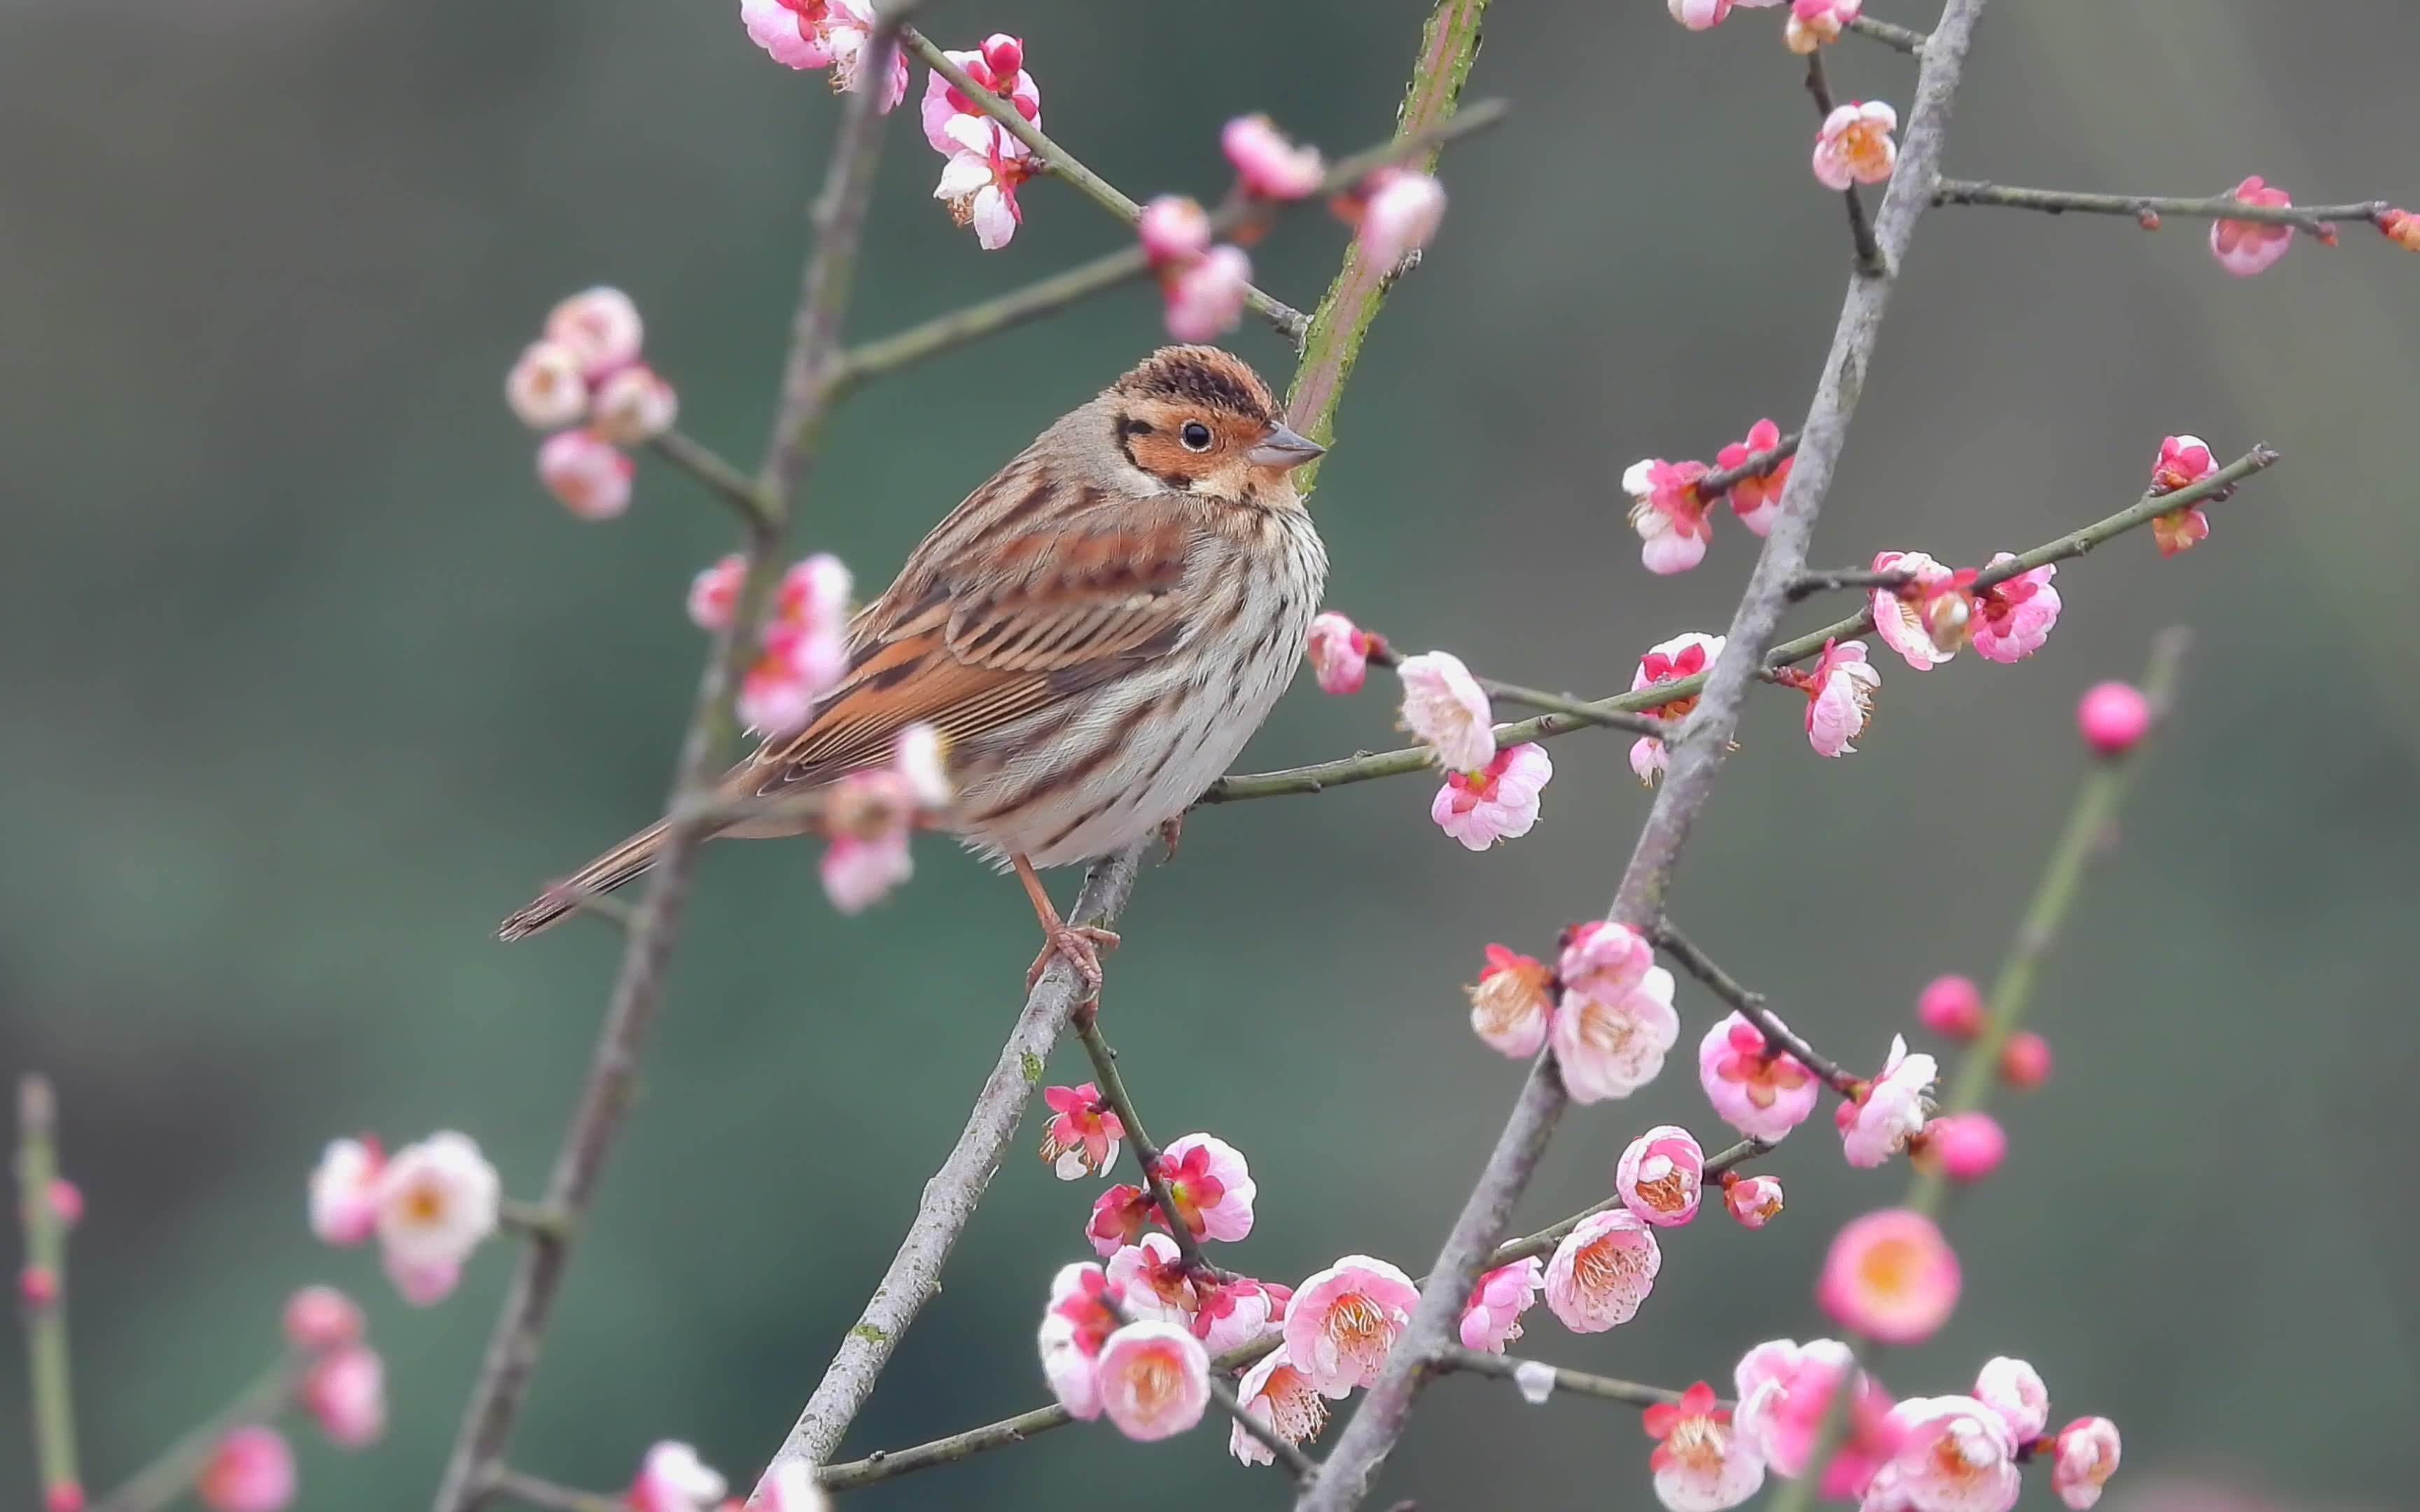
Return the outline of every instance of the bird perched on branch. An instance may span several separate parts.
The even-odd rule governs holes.
[[[854,771],[889,763],[902,729],[927,722],[945,739],[954,796],[941,823],[973,848],[1014,868],[1047,934],[1030,980],[1059,952],[1095,992],[1109,932],[1064,924],[1034,872],[1118,852],[1174,820],[1223,772],[1267,715],[1299,661],[1325,581],[1326,551],[1289,473],[1325,450],[1288,427],[1264,381],[1241,360],[1217,347],[1164,347],[1050,428],[970,495],[921,543],[891,585],[850,622],[848,672],[799,730],[776,733],[720,784],[724,813],[810,793]],[[661,821],[627,840],[503,922],[498,936],[517,940],[647,870],[665,843]],[[796,804],[765,821],[721,820],[720,833],[753,836],[809,830]]]

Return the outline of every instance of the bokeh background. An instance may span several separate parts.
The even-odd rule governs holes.
[[[491,922],[659,798],[700,649],[679,600],[690,574],[728,548],[720,511],[659,464],[625,519],[573,522],[537,488],[499,383],[550,302],[611,281],[633,291],[686,424],[752,460],[835,108],[741,35],[728,5],[16,2],[0,17],[0,1067],[47,1069],[92,1214],[77,1239],[75,1336],[90,1480],[114,1482],[266,1360],[284,1296],[308,1279],[369,1298],[395,1422],[374,1451],[304,1449],[305,1506],[397,1512],[425,1505],[511,1257],[483,1254],[459,1294],[427,1312],[405,1308],[373,1258],[316,1249],[302,1179],[329,1136],[470,1131],[534,1196],[565,1119],[611,975],[609,932],[580,926],[504,949]],[[2213,264],[2200,226],[1947,212],[1923,227],[1823,528],[1819,560],[1859,563],[1885,545],[1961,560],[2022,548],[2136,496],[2162,434],[2289,458],[2164,562],[2145,536],[2066,567],[2067,613],[2045,651],[2019,667],[1887,665],[1879,721],[1854,760],[1823,763],[1803,747],[1794,699],[1759,699],[1673,897],[1675,917],[1844,1058],[1878,1062],[1920,983],[2003,947],[2080,768],[2075,696],[2172,622],[2199,633],[2183,705],[2041,987],[2049,1088],[2005,1108],[2015,1153],[1954,1228],[1967,1297],[1934,1341],[1890,1358],[1901,1393],[1962,1390],[1984,1356],[2030,1357],[2073,1412],[2123,1424],[2128,1480],[2200,1476],[2300,1505],[2410,1505],[2419,1409],[2411,1164],[2398,1155],[2419,1032],[2410,966],[2420,696],[2397,629],[2420,536],[2411,509],[2420,264],[2357,225],[2249,282]],[[1622,687],[1651,641],[1726,619],[1756,544],[1734,524],[1699,572],[1653,579],[1639,569],[1613,480],[1640,455],[1707,455],[1759,416],[1802,409],[1828,336],[1846,265],[1838,205],[1807,178],[1811,125],[1774,11],[1693,37],[1652,4],[1497,6],[1472,93],[1517,102],[1509,124],[1450,153],[1443,236],[1384,312],[1315,508],[1334,551],[1331,603],[1477,666],[1581,691]],[[762,1462],[900,1235],[1018,1000],[1031,918],[1014,888],[932,841],[914,887],[845,922],[816,889],[811,846],[714,852],[647,1064],[644,1098],[610,1167],[512,1456],[566,1482],[622,1484],[660,1435],[739,1472]],[[1603,908],[1646,802],[1611,734],[1553,747],[1558,774],[1534,834],[1484,856],[1446,841],[1411,779],[1209,811],[1126,915],[1108,1012],[1154,1128],[1241,1144],[1261,1187],[1259,1228],[1235,1259],[1291,1281],[1346,1250],[1424,1268],[1514,1090],[1520,1069],[1477,1047],[1457,989],[1491,938],[1541,949],[1562,921]],[[2079,188],[2215,193],[2259,171],[2307,200],[2419,195],[2408,85],[2420,44],[2402,0],[2030,0],[1987,17],[1949,153],[1951,172]],[[1421,8],[1403,0],[946,7],[938,38],[1021,32],[1055,131],[1116,183],[1215,195],[1217,126],[1264,108],[1344,150],[1391,123]],[[873,585],[984,474],[1156,341],[1150,293],[1132,289],[881,385],[845,411],[801,522]],[[1823,1244],[1899,1173],[1845,1167],[1812,1126],[1773,1160],[1791,1211],[1750,1238],[1717,1218],[1670,1236],[1662,1282],[1635,1323],[1575,1339],[1540,1312],[1529,1344],[1583,1367],[1670,1381],[1726,1377],[1746,1345],[1823,1331],[1807,1286]],[[1032,1326],[1091,1198],[1031,1158],[1032,1126],[850,1442],[853,1452],[918,1441],[1033,1404]],[[1642,1437],[1626,1414],[1458,1380],[1432,1393],[1379,1504],[1415,1495],[1424,1508],[1648,1504]],[[939,164],[895,119],[854,331],[890,330],[1117,244],[1091,206],[1048,182],[1010,250],[983,255],[926,198]],[[1060,1506],[1145,1494],[1167,1510],[1279,1504],[1218,1429],[1144,1448],[1072,1431],[852,1498],[868,1508]],[[1522,1210],[1540,1224],[1599,1196],[1635,1132],[1670,1119],[1716,1137],[1684,1058],[1630,1103],[1578,1111]],[[1306,682],[1248,755],[1250,768],[1393,744],[1384,692],[1324,700]],[[1341,243],[1316,216],[1258,253],[1264,283],[1308,305]],[[1833,56],[1842,96],[1906,104],[1905,60],[1858,41]],[[0,1485],[27,1488],[22,1434],[0,1431]],[[1266,372],[1288,355],[1264,329],[1233,339]],[[18,1373],[0,1373],[0,1421],[22,1421]],[[1717,1011],[1684,984],[1687,1043]]]

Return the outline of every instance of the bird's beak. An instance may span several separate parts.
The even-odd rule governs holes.
[[[1272,427],[1256,445],[1245,455],[1252,464],[1288,470],[1323,455],[1326,449],[1280,423]]]

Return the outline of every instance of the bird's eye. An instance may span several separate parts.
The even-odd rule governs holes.
[[[1196,452],[1206,451],[1212,445],[1213,436],[1208,426],[1200,421],[1187,421],[1180,429],[1180,440],[1187,449]]]

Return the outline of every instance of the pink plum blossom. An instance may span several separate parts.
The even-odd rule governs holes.
[[[1523,1336],[1520,1317],[1535,1301],[1544,1282],[1543,1264],[1536,1257],[1530,1257],[1483,1273],[1472,1288],[1459,1324],[1459,1337],[1466,1349],[1502,1354],[1510,1341]]]
[[[2004,1043],[1996,1069],[2002,1080],[2010,1086],[2023,1089],[2038,1088],[2049,1079],[2054,1065],[2051,1048],[2040,1035],[2032,1031],[2022,1030],[2009,1035]]]
[[[1207,252],[1210,244],[1211,230],[1207,214],[1197,201],[1186,196],[1160,195],[1142,207],[1136,227],[1142,249],[1154,266],[1187,263]]]
[[[1324,162],[1316,148],[1293,145],[1265,116],[1256,115],[1231,119],[1222,131],[1221,146],[1247,193],[1273,199],[1299,199],[1317,190],[1324,175]]]
[[[1588,1103],[1626,1096],[1655,1079],[1679,1034],[1679,1020],[1672,1005],[1673,977],[1663,967],[1650,967],[1639,984],[1614,997],[1604,997],[1566,987],[1550,1027],[1550,1039],[1565,1088],[1575,1102]]]
[[[594,520],[616,517],[627,511],[631,497],[634,464],[628,456],[591,430],[574,427],[549,436],[536,452],[536,472],[543,486],[576,517]]]
[[[902,729],[895,743],[892,768],[916,804],[923,810],[937,810],[945,807],[955,795],[948,765],[948,740],[935,726],[919,720]]]
[[[633,301],[620,289],[598,285],[566,298],[551,309],[545,324],[545,339],[572,352],[583,376],[592,383],[638,359],[644,340],[644,324]]]
[[[802,17],[818,10],[823,13],[831,57],[831,79],[835,89],[859,92],[866,86],[865,74],[875,21],[871,0],[780,0],[784,5],[800,10]],[[892,46],[887,75],[881,82],[876,109],[886,115],[903,101],[909,81],[909,67],[904,47]]]
[[[2047,1384],[2028,1362],[2011,1357],[2000,1356],[1988,1360],[1978,1375],[1973,1396],[2000,1415],[2016,1443],[2024,1444],[2041,1436],[2047,1426],[2050,1399]]]
[[[1871,569],[1878,572],[1907,572],[1916,579],[1905,589],[1877,588],[1869,594],[1876,633],[1916,671],[1927,671],[1955,655],[1955,643],[1946,649],[1938,644],[1923,615],[1926,594],[1945,588],[1955,578],[1955,572],[1923,552],[1881,551],[1874,557]]]
[[[1263,1422],[1284,1442],[1297,1445],[1316,1437],[1328,1418],[1327,1397],[1314,1386],[1310,1377],[1295,1365],[1283,1345],[1256,1362],[1239,1380],[1235,1393],[1245,1412]],[[1238,1425],[1231,1426],[1230,1454],[1246,1465],[1274,1463],[1274,1453]]]
[[[1107,1189],[1095,1199],[1085,1232],[1095,1252],[1105,1259],[1134,1241],[1156,1217],[1156,1207],[1151,1194],[1143,1187],[1130,1183],[1118,1183]]]
[[[1768,473],[1745,475],[1729,489],[1729,502],[1744,527],[1761,537],[1767,534],[1779,507],[1786,484],[1793,466],[1794,457],[1784,457]],[[1716,454],[1715,469],[1725,471],[1744,466],[1752,455],[1769,451],[1779,445],[1780,432],[1775,422],[1766,417],[1752,424],[1744,440],[1724,445]]]
[[[1970,1396],[1914,1397],[1897,1404],[1888,1416],[1886,1431],[1896,1443],[1865,1494],[1864,1507],[1893,1512],[2010,1512],[2022,1489],[2022,1478],[2014,1458],[2017,1444],[1999,1414]]]
[[[1174,1240],[1165,1232],[1143,1233],[1139,1242],[1119,1249],[1104,1267],[1108,1282],[1124,1295],[1126,1314],[1131,1319],[1158,1320],[1190,1326],[1202,1300],[1189,1268]]]
[[[1054,1276],[1037,1339],[1044,1371],[1059,1403],[1075,1418],[1088,1421],[1100,1415],[1101,1406],[1098,1363],[1105,1343],[1120,1324],[1112,1305],[1122,1302],[1122,1295],[1109,1281],[1101,1265],[1077,1262],[1063,1267]]]
[[[1919,993],[1916,1012],[1920,1025],[1933,1032],[1956,1040],[1972,1040],[1981,1031],[1986,1009],[1978,987],[1968,976],[1950,974],[1932,979]]]
[[[1762,1032],[1742,1015],[1734,1012],[1714,1026],[1701,1041],[1698,1059],[1701,1085],[1717,1116],[1743,1134],[1770,1141],[1783,1138],[1813,1111],[1822,1088],[1814,1074],[1792,1055],[1769,1046]]]
[[[1857,17],[1862,8],[1862,0],[1792,0],[1792,12],[1785,23],[1784,44],[1792,52],[1804,54],[1837,40],[1848,23]]]
[[[354,1343],[364,1335],[365,1322],[361,1308],[343,1292],[330,1286],[317,1285],[301,1288],[291,1295],[282,1314],[282,1327],[287,1341],[296,1349],[314,1354]]]
[[[1652,1228],[1629,1211],[1619,1209],[1587,1216],[1557,1247],[1544,1272],[1544,1289],[1548,1309],[1574,1333],[1602,1333],[1631,1319],[1652,1289],[1661,1263],[1660,1250]]]
[[[760,1485],[756,1498],[757,1512],[830,1512],[830,1499],[814,1482],[812,1470],[804,1460],[787,1459],[773,1467]]]
[[[728,1488],[723,1476],[704,1463],[692,1446],[684,1443],[664,1440],[650,1447],[626,1498],[633,1512],[713,1512],[721,1504]]]
[[[1404,689],[1402,715],[1404,728],[1435,753],[1440,765],[1450,771],[1468,771],[1485,767],[1495,755],[1496,746],[1489,701],[1463,662],[1449,652],[1433,651],[1404,658],[1396,668]]]
[[[586,414],[590,394],[580,354],[560,342],[541,340],[528,347],[507,374],[506,393],[508,405],[517,418],[533,429],[546,430],[574,424]]]
[[[1857,1368],[1846,1343],[1820,1338],[1802,1345],[1791,1340],[1775,1340],[1755,1347],[1741,1359],[1735,1372],[1736,1428],[1773,1471],[1792,1479],[1806,1473],[1819,1431],[1828,1416],[1832,1396],[1844,1377]],[[1851,1407],[1848,1433],[1823,1473],[1819,1489],[1823,1496],[1855,1498],[1865,1489],[1889,1448],[1885,1421],[1893,1402],[1873,1376],[1859,1371]]]
[[[632,363],[606,377],[596,389],[592,427],[606,440],[623,446],[644,444],[670,430],[678,415],[678,396],[671,384],[644,363]]]
[[[769,734],[803,727],[817,702],[836,686],[847,666],[846,624],[851,575],[838,558],[820,552],[795,564],[785,573],[777,594],[773,617],[762,632],[760,652],[744,672],[736,707],[747,727]]]
[[[1783,1210],[1783,1188],[1778,1179],[1766,1175],[1738,1177],[1727,1172],[1723,1191],[1726,1209],[1737,1223],[1753,1229],[1762,1227]]]
[[[1635,671],[1631,691],[1638,692],[1657,684],[1676,681],[1708,671],[1725,648],[1726,637],[1688,632],[1652,646],[1641,658]],[[1665,743],[1652,736],[1641,736],[1630,749],[1630,764],[1642,784],[1651,785],[1666,766]],[[1677,720],[1695,708],[1698,697],[1693,693],[1641,711],[1666,721]]]
[[[1828,759],[1855,752],[1853,740],[1860,735],[1871,717],[1872,698],[1881,681],[1880,670],[1868,661],[1865,642],[1827,640],[1815,668],[1801,676],[1808,701],[1803,725],[1812,750]]]
[[[1538,819],[1542,789],[1552,777],[1552,762],[1542,745],[1526,743],[1498,749],[1484,766],[1471,772],[1449,771],[1432,804],[1431,817],[1445,833],[1471,851],[1484,851],[1499,841],[1528,834]]]
[[[2224,270],[2240,277],[2257,274],[2275,263],[2289,249],[2295,230],[2291,225],[2222,218],[2212,224],[2210,234],[2211,252]],[[2282,208],[2292,202],[2284,190],[2267,184],[2259,175],[2245,177],[2230,193],[2231,198],[2247,205]]]
[[[1842,1104],[1837,1117],[1843,1138],[1844,1156],[1852,1165],[1876,1167],[1904,1147],[1908,1139],[1923,1128],[1931,1114],[1931,1095],[1938,1075],[1938,1063],[1931,1054],[1909,1053],[1903,1037],[1896,1035],[1883,1072],[1862,1087],[1854,1099]]]
[[[71,1229],[81,1223],[85,1211],[85,1199],[80,1188],[72,1181],[64,1178],[54,1178],[50,1183],[47,1194],[52,1210],[63,1227]]]
[[[2383,235],[2406,250],[2420,252],[2420,216],[2400,208],[2392,208],[2377,216],[2376,224]]]
[[[1921,1135],[1925,1152],[1952,1181],[1977,1182],[1998,1167],[2007,1153],[2008,1138],[2000,1123],[1988,1113],[1976,1111],[1935,1119],[1926,1126]]]
[[[821,69],[830,66],[833,58],[822,27],[810,23],[799,8],[778,0],[740,0],[740,17],[750,39],[778,62],[795,69]]]
[[[341,1447],[361,1447],[377,1442],[383,1435],[386,1420],[386,1401],[382,1363],[378,1353],[365,1346],[351,1343],[327,1351],[312,1362],[305,1371],[297,1391],[297,1400],[316,1421],[332,1443]]]
[[[1734,0],[1668,0],[1668,8],[1674,19],[1692,30],[1711,29],[1726,19]]]
[[[1958,1260],[1931,1218],[1905,1208],[1868,1213],[1845,1226],[1832,1243],[1816,1290],[1820,1303],[1842,1325],[1887,1343],[1906,1344],[1919,1341],[1934,1333],[1953,1311],[1962,1285]]]
[[[1643,1429],[1658,1443],[1649,1458],[1657,1498],[1672,1512],[1722,1512],[1745,1501],[1761,1487],[1766,1470],[1762,1459],[1735,1429],[1732,1410],[1718,1407],[1712,1387],[1703,1381],[1691,1384],[1678,1403],[1660,1403],[1647,1408],[1642,1415]]]
[[[1011,104],[1021,118],[1039,129],[1041,121],[1038,85],[1025,67],[1022,40],[1005,34],[994,34],[976,51],[944,50],[944,54],[980,86]],[[982,113],[971,99],[936,70],[928,75],[926,90],[920,106],[921,123],[929,145],[946,158],[963,149],[963,138],[949,131],[953,117],[970,118],[997,131],[999,125]]]
[[[1710,541],[1710,518],[1697,485],[1710,469],[1700,461],[1669,462],[1658,457],[1634,463],[1624,473],[1621,486],[1633,500],[1628,521],[1641,538],[1641,562],[1651,572],[1664,576],[1685,571],[1701,563]]]
[[[686,601],[687,612],[693,625],[709,631],[721,630],[731,623],[744,579],[745,561],[739,554],[731,552],[695,576]]]
[[[2191,486],[2220,470],[2208,443],[2193,435],[2173,435],[2164,438],[2152,472],[2150,492],[2170,493]],[[2175,555],[2209,535],[2209,519],[2198,505],[2186,505],[2153,517],[2152,527],[2155,543],[2162,556]]]
[[[1093,1082],[1076,1086],[1054,1086],[1044,1088],[1044,1102],[1052,1114],[1044,1130],[1042,1154],[1061,1180],[1070,1180],[1106,1170],[1114,1164],[1124,1134],[1123,1122]]]
[[[1898,123],[1896,112],[1888,103],[1850,101],[1835,108],[1821,126],[1812,159],[1813,175],[1826,187],[1845,192],[1854,183],[1877,183],[1888,178],[1895,165],[1897,147],[1891,135]]]
[[[2045,564],[1999,582],[1978,594],[1971,640],[1978,656],[2004,663],[2014,662],[2039,649],[2046,640],[2061,610],[2061,596],[2050,583],[2056,571],[2055,565]],[[1993,565],[2016,560],[2011,553],[2000,552],[1992,559]]]
[[[21,1302],[27,1310],[39,1312],[54,1305],[58,1300],[60,1288],[58,1273],[54,1268],[29,1263],[22,1269],[19,1275],[19,1290]]]
[[[1233,1242],[1248,1236],[1253,1226],[1256,1187],[1242,1153],[1221,1139],[1206,1134],[1189,1134],[1171,1142],[1162,1153],[1158,1171],[1181,1219],[1195,1238]]]
[[[1284,1322],[1284,1350],[1309,1384],[1326,1396],[1337,1399],[1374,1381],[1419,1298],[1415,1285],[1400,1268],[1366,1256],[1349,1255],[1311,1276],[1295,1288]]]
[[[1281,1331],[1282,1319],[1292,1298],[1290,1289],[1249,1277],[1240,1277],[1198,1288],[1197,1304],[1188,1324],[1210,1353],[1217,1356]]]
[[[1356,625],[1347,616],[1336,611],[1325,611],[1314,618],[1310,629],[1306,651],[1321,691],[1332,694],[1357,693],[1364,684],[1368,661],[1373,652],[1384,648],[1384,640]]]
[[[2123,755],[2150,730],[2151,713],[2148,698],[2131,685],[2117,681],[2104,681],[2088,689],[2078,702],[2077,725],[2087,745],[2103,758]]]
[[[297,1475],[290,1444],[275,1428],[255,1424],[235,1427],[220,1437],[196,1474],[194,1492],[199,1500],[216,1512],[280,1512],[293,1502],[297,1487]]]
[[[2052,1486],[2068,1507],[2082,1512],[2098,1503],[2107,1479],[2119,1467],[2121,1441],[2118,1427],[2106,1417],[2087,1416],[2070,1422],[2056,1437]]]
[[[1626,925],[1604,918],[1571,925],[1562,935],[1557,973],[1567,989],[1615,998],[1644,982],[1653,965],[1653,949],[1643,936]]]
[[[381,1265],[403,1301],[415,1307],[431,1306],[448,1297],[459,1282],[460,1261],[446,1259],[422,1261],[407,1259],[389,1250],[381,1255]]]
[[[375,1136],[358,1139],[339,1138],[329,1143],[309,1180],[309,1208],[312,1231],[322,1242],[348,1247],[365,1242],[376,1229],[379,1216],[378,1189],[386,1160]]]
[[[818,876],[829,902],[837,913],[852,917],[879,902],[912,877],[913,862],[908,830],[903,826],[871,836],[837,835],[830,841],[818,863]]]
[[[1477,982],[1466,989],[1471,1002],[1471,1027],[1486,1045],[1510,1057],[1524,1058],[1533,1056],[1544,1046],[1554,1007],[1552,994],[1553,970],[1536,959],[1491,942],[1485,949],[1486,963]]]
[[[1169,273],[1163,280],[1164,321],[1171,335],[1182,342],[1209,342],[1234,325],[1240,317],[1249,292],[1251,270],[1249,255],[1233,244],[1221,244]]]
[[[944,133],[954,146],[932,195],[943,203],[955,224],[973,227],[982,250],[997,250],[1012,239],[1022,219],[1016,188],[1038,170],[1027,147],[985,117],[955,114],[945,123]]]
[[[378,1230],[384,1253],[399,1266],[458,1264],[496,1228],[501,1191],[500,1176],[470,1137],[448,1130],[397,1151],[380,1174],[378,1191]]]
[[[1615,1189],[1626,1208],[1651,1226],[1670,1227],[1688,1223],[1695,1215],[1700,1200],[1704,1163],[1703,1147],[1684,1130],[1673,1125],[1658,1125],[1630,1142],[1618,1161]]]
[[[1428,244],[1438,229],[1446,206],[1446,194],[1439,181],[1431,175],[1410,169],[1397,167],[1379,170],[1365,188],[1357,230],[1357,242],[1365,257],[1381,269],[1391,269]]]

